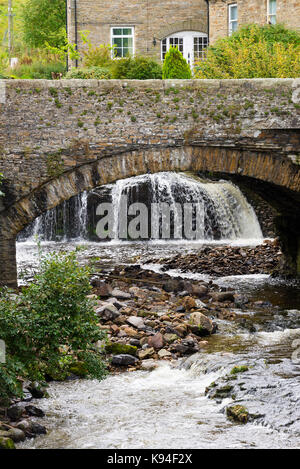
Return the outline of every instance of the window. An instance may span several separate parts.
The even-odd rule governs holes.
[[[179,51],[183,54],[183,38],[181,37],[169,37],[171,38],[166,38],[162,40],[162,60],[164,60],[166,53],[169,49],[171,47],[177,47]]]
[[[268,23],[271,24],[276,24],[276,20],[277,4],[277,0],[268,0]]]
[[[112,27],[111,30],[111,42],[112,46],[116,46],[115,47],[114,57],[126,57],[134,54],[134,27]]]
[[[230,35],[238,29],[238,8],[237,4],[232,4],[230,5],[229,6],[229,35]]]
[[[197,60],[205,58],[206,54],[206,50],[208,45],[208,38],[207,36],[205,37],[194,37],[194,60]]]

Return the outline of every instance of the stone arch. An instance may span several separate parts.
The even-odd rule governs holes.
[[[300,192],[300,170],[287,158],[271,153],[228,148],[224,147],[192,146],[185,146],[140,148],[134,151],[111,154],[89,163],[84,164],[64,173],[58,177],[50,180],[27,195],[5,211],[0,214],[0,284],[15,287],[17,282],[15,244],[16,235],[29,223],[46,211],[84,191],[122,179],[143,174],[148,172],[155,173],[162,171],[177,171],[210,172],[231,174],[260,181],[268,187],[273,186],[282,194],[282,206],[287,208],[291,200],[297,200],[299,208]]]
[[[157,33],[157,39],[161,40],[166,37],[181,31],[198,31],[203,33],[208,34],[208,30],[207,17],[206,15],[202,14],[202,18],[199,14],[199,19],[195,20],[190,19],[185,21],[174,23],[164,27]]]

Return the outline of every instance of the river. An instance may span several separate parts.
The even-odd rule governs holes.
[[[22,448],[214,448],[300,448],[300,387],[299,383],[300,361],[295,350],[300,343],[300,302],[299,283],[271,280],[266,274],[254,276],[225,277],[214,280],[222,286],[232,286],[236,291],[255,299],[269,300],[272,304],[271,308],[248,311],[234,309],[240,317],[255,325],[254,332],[245,332],[244,328],[226,321],[219,321],[219,332],[208,339],[209,345],[204,351],[169,364],[161,362],[158,368],[152,371],[127,372],[110,376],[101,382],[81,380],[49,384],[50,398],[36,401],[36,405],[46,411],[46,417],[42,420],[48,429],[48,434],[21,444]],[[181,242],[177,243],[124,243],[119,242],[105,243],[73,242],[63,243],[42,243],[43,252],[79,248],[78,255],[81,262],[97,257],[108,270],[119,264],[137,263],[149,259],[167,257],[177,253],[196,251],[202,243]],[[220,400],[209,398],[204,391],[212,382],[221,383],[235,365],[248,365],[248,370],[237,377],[234,382],[235,396]],[[17,251],[19,272],[23,272],[24,281],[29,281],[37,264],[37,247],[33,242],[18,243]],[[225,407],[231,403],[245,405],[256,418],[245,425],[233,423],[226,418]],[[244,245],[257,244],[257,240],[235,240],[234,244]]]

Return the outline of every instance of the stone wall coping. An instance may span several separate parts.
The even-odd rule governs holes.
[[[7,89],[28,89],[37,88],[41,89],[60,88],[64,88],[68,87],[73,88],[96,88],[105,90],[108,89],[118,89],[123,90],[127,88],[132,88],[143,91],[147,91],[147,89],[162,91],[173,87],[194,90],[192,89],[215,88],[239,88],[243,87],[248,88],[270,88],[284,86],[288,86],[294,88],[300,86],[300,79],[288,78],[281,79],[273,78],[260,78],[256,79],[201,79],[181,80],[177,79],[163,80],[118,80],[72,79],[50,80],[4,79],[0,80],[0,82]]]

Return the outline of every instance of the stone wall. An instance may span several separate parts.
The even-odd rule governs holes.
[[[268,0],[210,0],[210,39],[211,43],[215,42],[218,38],[228,36],[229,31],[228,24],[228,6],[234,3],[238,5],[238,26],[239,26],[251,23],[256,23],[262,25],[267,24],[268,20]],[[277,23],[282,23],[293,29],[300,29],[300,0],[293,1],[289,0],[277,0]]]
[[[155,57],[160,60],[161,56],[160,45],[160,39],[179,31],[194,30],[207,33],[207,4],[205,0],[131,0],[130,2],[122,0],[79,0],[77,4],[77,17],[78,31],[90,30],[90,39],[95,44],[111,44],[110,30],[111,26],[133,26],[135,30],[135,45],[136,53]],[[71,42],[75,43],[75,19],[74,0],[68,0],[69,22],[69,38]],[[79,50],[83,48],[78,34]],[[156,38],[156,46],[153,45],[153,38]]]
[[[1,104],[0,139],[0,170],[5,176],[4,188],[7,196],[2,201],[6,208],[50,179],[83,164],[107,155],[144,148],[157,147],[161,148],[191,144],[227,146],[239,148],[243,147],[272,148],[270,129],[282,129],[281,133],[275,130],[275,136],[281,135],[284,129],[299,128],[299,103],[292,101],[298,86],[297,80],[241,80],[133,81],[127,82],[114,80],[102,81],[63,80],[59,81],[41,81],[20,80],[2,81],[6,101]],[[283,145],[295,160],[295,151],[289,148],[289,134],[282,139]],[[276,152],[280,147],[280,139],[274,142]],[[296,137],[293,147],[298,146]]]

